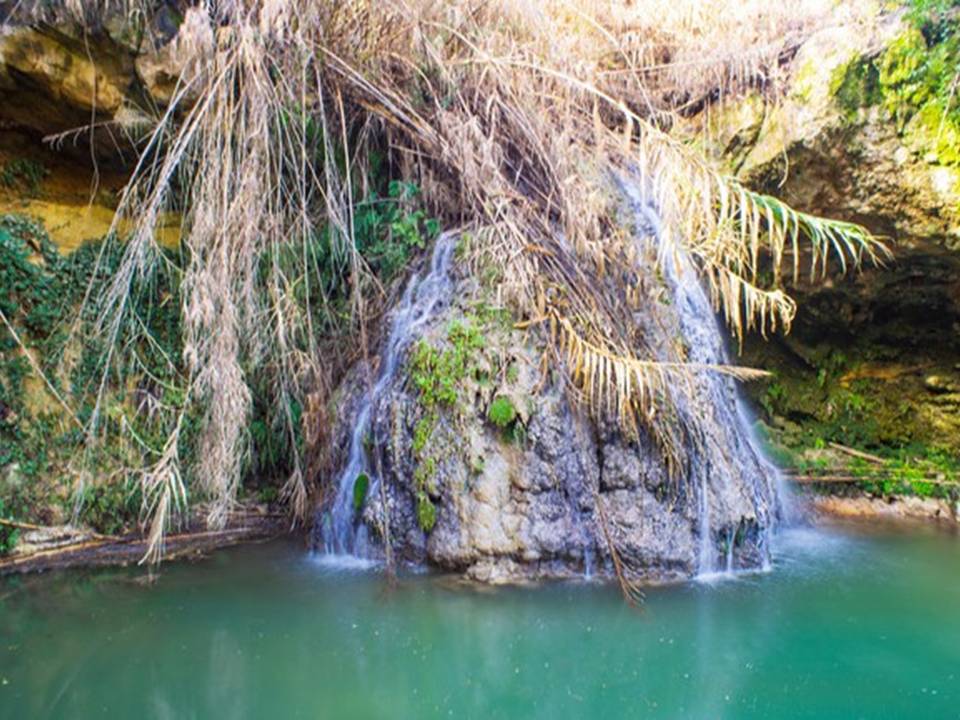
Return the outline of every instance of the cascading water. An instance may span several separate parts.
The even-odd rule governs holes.
[[[435,242],[428,274],[421,279],[417,274],[409,280],[400,303],[392,317],[388,339],[384,347],[376,380],[369,392],[364,393],[350,440],[347,462],[338,479],[336,496],[322,524],[323,549],[327,555],[365,558],[371,555],[373,549],[369,546],[366,524],[358,521],[354,498],[356,484],[360,478],[367,478],[367,495],[377,491],[379,479],[369,461],[366,446],[367,437],[371,431],[371,418],[387,388],[391,386],[401,357],[415,337],[417,330],[439,313],[450,300],[453,284],[450,272],[456,241],[453,234],[443,234]]]
[[[702,430],[702,448],[692,454],[689,470],[690,487],[696,488],[699,544],[697,566],[697,577],[709,578],[736,570],[734,549],[741,526],[738,519],[734,525],[718,527],[715,519],[721,509],[715,506],[721,497],[728,497],[738,474],[740,486],[749,490],[761,534],[756,544],[760,554],[759,565],[769,567],[772,528],[781,511],[780,475],[776,468],[763,455],[733,379],[716,373],[705,372],[694,380],[695,407],[690,397],[677,393],[678,412],[695,421],[688,424]],[[694,364],[729,365],[726,344],[713,307],[702,286],[690,258],[683,249],[669,243],[663,233],[657,208],[644,191],[642,183],[624,182],[623,186],[636,217],[640,239],[653,243],[677,319],[679,332],[689,350],[687,359]]]

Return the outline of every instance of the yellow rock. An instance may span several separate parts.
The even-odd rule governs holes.
[[[45,170],[44,176],[36,188],[0,185],[0,214],[12,213],[27,216],[40,222],[59,249],[65,253],[75,250],[85,242],[103,238],[110,231],[116,211],[115,199],[126,183],[126,175],[104,169],[95,175],[92,168],[53,151],[42,150],[12,135],[0,135],[0,168],[7,167],[12,161],[27,159]],[[161,216],[157,233],[157,242],[166,247],[176,247],[180,240],[180,217],[171,213]],[[117,231],[121,237],[132,231],[132,223],[125,219],[118,224]]]
[[[27,27],[6,30],[0,37],[0,61],[8,68],[27,77],[53,97],[77,108],[94,108],[112,114],[118,110],[124,98],[123,85],[125,78],[119,69],[100,62],[95,64],[91,57],[75,51],[58,40]]]

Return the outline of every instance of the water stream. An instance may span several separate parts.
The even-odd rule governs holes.
[[[370,557],[375,553],[369,542],[367,527],[356,515],[354,498],[355,486],[361,476],[367,478],[367,495],[377,492],[379,480],[374,467],[370,464],[366,446],[372,431],[371,418],[386,389],[392,385],[400,360],[422,326],[443,310],[450,299],[453,287],[450,271],[457,238],[451,234],[443,234],[435,242],[427,274],[421,278],[419,274],[413,275],[408,282],[399,304],[390,320],[390,332],[382,352],[375,382],[368,392],[363,393],[350,440],[346,463],[336,482],[337,492],[331,507],[321,523],[324,550],[329,559],[348,564],[356,560]]]
[[[721,509],[714,506],[715,498],[728,497],[742,486],[751,494],[760,532],[758,547],[760,559],[751,566],[769,567],[773,529],[780,514],[781,480],[779,472],[765,457],[734,381],[718,373],[702,372],[695,380],[694,393],[675,395],[679,413],[686,415],[702,433],[688,471],[688,483],[696,489],[698,501],[698,529],[699,543],[697,576],[708,581],[732,573],[736,570],[734,549],[738,527],[718,527],[716,517]],[[663,229],[657,208],[644,189],[643,182],[623,182],[622,186],[635,212],[638,228],[638,242],[652,241],[678,323],[680,334],[688,350],[687,361],[707,365],[731,365],[723,330],[691,259],[683,249],[669,241]]]

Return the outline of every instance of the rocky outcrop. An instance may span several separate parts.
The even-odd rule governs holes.
[[[708,130],[717,157],[753,186],[769,189],[794,206],[827,216],[859,222],[891,240],[900,255],[934,246],[960,250],[960,164],[944,143],[950,140],[950,125],[930,124],[930,114],[909,106],[909,100],[888,96],[899,91],[895,81],[879,75],[898,76],[892,65],[917,62],[914,55],[928,52],[918,31],[910,26],[901,14],[878,14],[859,13],[813,35],[800,49],[791,64],[790,79],[776,105],[765,103],[759,94],[736,99],[690,121],[691,131]]]
[[[812,509],[820,515],[842,521],[898,524],[903,523],[939,523],[950,529],[955,529],[960,515],[960,503],[941,499],[913,497],[890,498],[866,497],[860,494],[848,496],[833,495],[827,496],[815,496],[811,498]]]
[[[670,472],[661,448],[645,430],[631,437],[615,423],[594,419],[575,400],[562,375],[544,370],[543,353],[548,351],[548,340],[537,330],[517,330],[500,310],[491,310],[490,297],[473,278],[458,273],[452,301],[420,329],[422,339],[405,350],[396,375],[371,408],[372,421],[365,443],[373,479],[367,492],[365,479],[345,477],[356,501],[351,522],[368,530],[382,548],[386,528],[393,553],[401,559],[465,573],[469,578],[492,583],[613,573],[613,552],[635,580],[662,581],[688,577],[711,568],[759,567],[766,559],[766,535],[776,511],[771,485],[754,485],[773,481],[762,461],[738,426],[720,430],[721,449],[685,436],[688,465]],[[335,404],[342,409],[336,445],[347,449],[363,404],[365,371],[361,366],[344,385]],[[446,373],[444,357],[465,359],[463,373],[440,381],[455,380],[456,398],[435,407],[428,402],[433,381],[423,373]],[[666,303],[656,323],[658,342],[674,342],[681,328]],[[321,548],[331,503],[319,507],[315,538]],[[734,387],[723,380],[724,402],[736,413]],[[738,468],[731,475],[721,454],[737,458]],[[716,417],[699,418],[700,423],[718,422]]]
[[[59,248],[70,252],[87,241],[102,238],[113,226],[117,202],[129,177],[131,161],[137,156],[130,144],[154,126],[157,114],[168,101],[180,70],[177,39],[170,39],[176,28],[168,14],[160,13],[149,28],[139,28],[133,20],[115,14],[103,26],[83,28],[65,20],[54,25],[9,23],[0,25],[0,213],[13,213],[39,219]],[[174,246],[179,242],[179,218],[169,215],[157,236],[163,244]],[[127,232],[130,222],[122,219],[118,230]]]
[[[89,27],[64,19],[52,25],[40,22],[28,24],[11,20],[0,25],[0,126],[28,132],[38,139],[66,134],[58,144],[64,152],[97,153],[101,161],[118,161],[131,138],[153,126],[153,118],[170,100],[173,87],[182,70],[175,37],[179,18],[169,6],[154,16],[149,27],[141,27],[138,16],[127,17],[118,12],[101,19],[98,25]]]

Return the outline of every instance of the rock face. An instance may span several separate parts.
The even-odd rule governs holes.
[[[357,531],[369,532],[381,548],[387,527],[392,550],[399,559],[465,573],[470,578],[491,583],[613,573],[613,553],[633,579],[652,581],[673,580],[719,569],[755,567],[765,563],[767,533],[777,511],[773,477],[738,423],[735,390],[729,380],[692,379],[691,395],[708,398],[721,409],[696,410],[681,403],[674,410],[696,428],[712,428],[683,438],[687,464],[670,473],[662,447],[644,430],[631,438],[617,423],[593,419],[574,400],[561,374],[545,370],[546,339],[536,331],[518,331],[500,311],[492,311],[487,293],[471,278],[454,269],[451,300],[418,329],[420,339],[405,349],[395,375],[373,402],[365,445],[372,482],[356,496],[359,478],[333,476],[331,483],[347,483],[346,492],[358,498],[349,520]],[[364,368],[358,368],[342,389],[337,406],[344,408],[337,437],[344,456],[364,407]],[[456,398],[439,406],[430,406],[431,372],[444,373],[445,359],[464,358],[463,372],[455,375]],[[682,331],[677,306],[664,303],[650,323],[648,341],[671,344]],[[323,548],[331,502],[318,508],[316,546]],[[716,342],[720,339],[712,312],[707,319]]]
[[[826,216],[859,222],[891,240],[900,255],[909,256],[911,250],[925,251],[932,246],[960,250],[960,170],[955,149],[952,153],[943,145],[950,139],[951,125],[932,122],[926,107],[911,107],[896,79],[899,65],[914,64],[927,50],[919,33],[900,14],[882,15],[861,10],[809,38],[791,64],[791,78],[777,106],[766,105],[758,95],[741,98],[690,121],[694,132],[708,127],[720,158],[753,186],[769,188],[793,206]]]
[[[757,96],[742,98],[690,121],[695,132],[709,126],[719,158],[754,187],[764,188],[804,211],[860,223],[886,240],[895,257],[882,268],[866,266],[861,273],[831,276],[826,283],[811,284],[802,279],[786,288],[798,301],[799,309],[792,333],[771,343],[747,341],[743,363],[774,371],[776,378],[755,395],[778,426],[793,435],[807,434],[844,443],[880,448],[913,445],[957,455],[960,451],[960,404],[957,392],[934,389],[924,379],[934,374],[944,387],[960,386],[960,169],[951,122],[934,117],[918,64],[931,52],[920,32],[901,14],[858,13],[816,34],[798,50],[781,106],[770,108]]]
[[[8,23],[0,27],[0,122],[5,127],[30,132],[39,138],[74,132],[70,142],[61,143],[61,149],[69,153],[79,144],[78,155],[96,151],[101,161],[117,160],[117,150],[123,151],[129,135],[152,127],[152,117],[170,101],[172,85],[183,69],[178,62],[176,29],[169,8],[153,17],[151,27],[139,27],[136,17],[125,17],[119,12],[104,19],[101,27],[85,28],[66,20],[53,25]]]
[[[131,160],[137,156],[129,143],[153,127],[157,112],[169,101],[172,83],[179,74],[178,54],[180,39],[171,39],[172,27],[162,12],[149,29],[138,30],[134,20],[120,16],[108,17],[106,26],[84,30],[70,22],[30,25],[11,23],[0,26],[0,213],[15,213],[41,219],[57,246],[66,251],[74,250],[87,240],[103,238],[112,228],[118,199],[129,178]],[[174,247],[179,241],[179,218],[165,216],[159,240]],[[131,224],[124,219],[119,229],[123,234]]]

